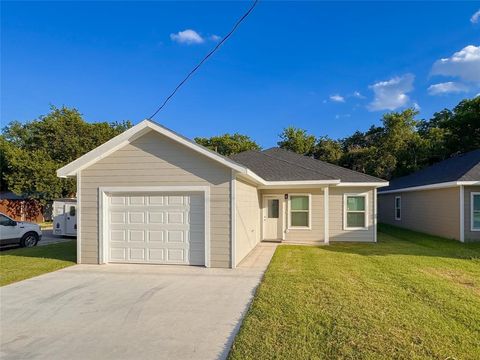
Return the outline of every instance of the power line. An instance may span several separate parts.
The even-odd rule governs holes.
[[[160,112],[167,103],[175,94],[184,83],[200,68],[202,64],[218,50],[222,44],[226,42],[226,41],[236,30],[239,26],[248,16],[253,10],[259,1],[260,0],[254,0],[253,3],[246,13],[237,21],[229,33],[209,52],[188,74],[176,87],[170,95],[166,98],[162,104],[148,119],[150,120]]]

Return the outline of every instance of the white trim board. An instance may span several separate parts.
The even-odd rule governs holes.
[[[410,187],[396,189],[392,190],[380,191],[379,195],[394,193],[403,192],[417,191],[426,190],[439,189],[460,186],[464,185],[468,186],[475,185],[480,185],[480,181],[453,181],[451,182],[446,182],[426,185]]]
[[[369,219],[368,212],[369,214],[368,201],[368,192],[364,193],[344,193],[343,196],[343,230],[356,230],[365,231],[369,230]],[[365,198],[365,204],[364,217],[365,227],[348,227],[347,224],[347,199],[349,196],[352,197],[360,197],[360,196]]]
[[[81,227],[82,229],[81,216],[82,207],[81,202],[81,174],[80,171],[76,179],[76,184],[77,190],[76,194],[77,202],[77,215],[76,219],[77,223],[77,237],[76,241],[77,257],[77,263],[81,265],[82,257],[82,250],[81,246],[82,236]]]
[[[287,226],[286,230],[288,231],[293,230],[312,230],[312,194],[310,193],[290,193],[288,194],[287,211]],[[304,196],[308,197],[309,202],[308,215],[308,225],[307,227],[297,226],[292,226],[291,223],[291,197],[294,196]]]
[[[464,211],[465,213],[464,204],[465,199],[464,196],[465,196],[464,191],[464,186],[462,185],[461,184],[459,193],[460,199],[459,197],[460,211],[460,241],[463,242],[465,241],[465,216]]]
[[[108,195],[116,193],[147,193],[156,192],[160,193],[177,192],[203,192],[204,196],[204,202],[205,206],[204,210],[205,232],[205,267],[210,267],[210,230],[211,226],[210,221],[210,187],[206,186],[148,186],[144,187],[99,187],[98,192],[99,206],[98,210],[99,222],[99,260],[100,265],[108,263],[108,225]]]
[[[480,231],[480,228],[474,228],[474,196],[480,196],[480,192],[471,192],[470,195],[471,196],[470,203],[470,231],[475,232],[476,232]]]
[[[232,169],[231,180],[230,200],[231,226],[231,268],[236,268],[237,263],[236,256],[236,180],[235,171]]]

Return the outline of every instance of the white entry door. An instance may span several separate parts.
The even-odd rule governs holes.
[[[282,221],[282,196],[263,196],[263,240],[282,240],[282,230],[283,226]]]
[[[109,251],[108,258],[110,262],[204,265],[204,248],[205,244],[204,223],[204,204],[203,195],[197,194],[168,194],[162,193],[141,195],[121,194],[109,196],[108,224],[109,228]]]

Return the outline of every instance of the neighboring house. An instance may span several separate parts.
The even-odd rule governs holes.
[[[209,267],[234,267],[262,240],[284,241],[294,243],[327,244],[331,241],[376,241],[376,189],[389,184],[383,180],[279,149],[272,149],[261,152],[251,151],[227,158],[205,148],[149,120],[145,120],[57,171],[59,177],[76,177],[78,206],[77,262],[95,264],[118,262],[203,265]]]
[[[380,222],[394,225],[461,241],[480,240],[480,149],[445,160],[410,175],[392,180],[389,186],[380,190],[378,201],[379,209],[378,213]]]
[[[0,194],[0,211],[15,220],[20,221],[27,221],[39,223],[44,221],[43,208],[39,202],[35,200],[26,198],[9,191],[2,191]]]

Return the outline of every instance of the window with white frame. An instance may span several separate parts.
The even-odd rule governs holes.
[[[310,197],[307,193],[307,195],[290,195],[290,204],[289,208],[290,212],[289,217],[289,228],[310,228],[310,214],[311,210]]]
[[[401,220],[401,198],[400,196],[396,196],[395,199],[395,220]]]
[[[345,194],[344,201],[344,226],[346,230],[362,230],[367,229],[367,198],[366,194]]]
[[[476,193],[471,193],[471,230],[476,231],[480,231],[480,192],[474,192]]]

